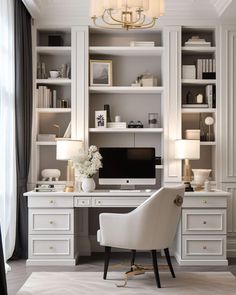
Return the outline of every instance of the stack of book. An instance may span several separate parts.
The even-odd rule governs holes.
[[[197,59],[197,79],[215,79],[216,73],[216,60],[214,59]]]
[[[185,46],[189,46],[190,47],[194,46],[205,47],[209,47],[211,46],[211,42],[207,42],[206,40],[201,38],[198,36],[192,36],[189,40],[185,42]]]
[[[125,122],[108,122],[107,124],[107,128],[127,128],[127,123]]]
[[[209,84],[211,85],[206,85],[205,88],[205,95],[206,101],[207,103],[209,108],[216,108],[216,100],[215,85],[213,85]]]
[[[56,108],[57,95],[56,90],[54,90],[52,91],[45,86],[39,86],[37,90],[36,88],[36,104],[38,108]]]
[[[133,47],[153,47],[155,46],[155,42],[153,41],[130,41],[130,46]]]

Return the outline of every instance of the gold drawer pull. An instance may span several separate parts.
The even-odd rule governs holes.
[[[207,224],[207,222],[205,221],[203,221],[203,224]]]
[[[54,200],[50,200],[50,204],[54,204],[56,202]]]
[[[101,203],[100,199],[99,201],[97,201],[98,204],[102,204]]]
[[[50,246],[49,249],[52,250],[55,248],[52,246]]]
[[[85,204],[85,201],[82,201],[82,204]]]
[[[207,246],[203,246],[203,250],[207,250]]]
[[[207,204],[207,200],[202,200],[202,203]]]
[[[48,223],[52,224],[55,222],[51,221]]]

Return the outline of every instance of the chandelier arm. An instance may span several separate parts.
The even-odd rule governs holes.
[[[124,25],[124,22],[117,19],[112,16],[111,11],[112,10],[107,10],[107,12],[110,17],[113,21],[117,22],[122,25],[123,23]]]
[[[117,19],[112,15],[111,10],[111,9],[107,10],[106,11],[107,13],[113,21],[117,22],[122,25],[131,26],[135,24],[140,21],[142,14],[143,13],[139,13],[139,17],[138,20],[131,22],[125,21],[121,21]],[[112,23],[107,22],[104,17],[105,17],[105,11],[104,12],[104,13],[102,17],[102,19],[103,19],[105,23],[110,24]]]
[[[119,26],[122,24],[118,23],[119,24],[115,23],[116,24],[112,23],[108,22],[105,18],[105,12],[106,12],[105,10],[102,16],[102,18],[103,22],[109,25],[115,26],[119,25]]]
[[[144,25],[140,26],[136,25],[137,26],[130,27],[130,29],[144,29],[151,28],[155,25],[157,18],[153,18],[152,21]]]
[[[98,19],[93,17],[92,20],[93,18],[93,22],[96,27],[103,29],[118,30],[122,29],[120,28],[122,27],[117,28],[117,27],[104,26],[97,24],[96,20]],[[121,25],[119,24],[108,24],[111,25]]]

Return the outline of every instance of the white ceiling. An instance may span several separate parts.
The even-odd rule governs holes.
[[[89,0],[22,0],[25,4],[33,17],[41,22],[56,23],[59,25],[65,23],[76,23],[85,25],[90,23],[89,14]],[[193,19],[217,19],[221,18],[226,19],[228,18],[236,20],[236,0],[165,0],[165,15],[162,19],[180,19],[184,18]]]

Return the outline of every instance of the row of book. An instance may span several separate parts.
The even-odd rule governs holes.
[[[57,106],[57,94],[56,90],[52,90],[52,91],[45,86],[39,86],[37,90],[36,88],[36,104],[38,108],[56,108]]]
[[[214,73],[215,76],[216,70],[216,60],[214,59],[197,59],[197,79],[204,79],[204,73]],[[212,78],[214,78],[213,76]]]

